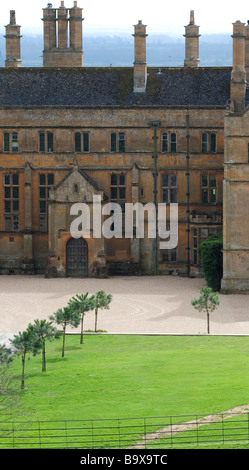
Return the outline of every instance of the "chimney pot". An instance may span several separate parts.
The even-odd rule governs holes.
[[[11,10],[10,13],[10,24],[12,25],[16,25],[16,17],[15,10]]]

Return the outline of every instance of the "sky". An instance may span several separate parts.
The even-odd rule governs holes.
[[[200,27],[200,34],[221,33],[227,33],[232,34],[232,23],[239,20],[245,23],[249,20],[249,11],[247,12],[245,0],[239,0],[225,3],[220,0],[210,0],[207,2],[203,0],[176,0],[172,2],[165,0],[153,0],[152,2],[147,0],[126,0],[123,2],[115,0],[78,0],[78,6],[83,8],[84,28],[85,33],[93,31],[109,31],[110,33],[120,31],[126,31],[132,34],[134,25],[141,19],[147,26],[147,32],[173,33],[183,35],[184,33],[184,26],[189,23],[190,10],[195,10],[195,21]],[[46,8],[48,0],[7,0],[0,5],[0,34],[4,34],[4,25],[9,24],[9,10],[16,10],[16,15],[17,23],[22,26],[22,34],[26,31],[31,31],[38,34],[42,34],[43,29],[42,16],[42,8]],[[54,7],[58,8],[61,2],[60,0],[50,0]],[[65,6],[69,8],[73,6],[73,0],[65,0]]]

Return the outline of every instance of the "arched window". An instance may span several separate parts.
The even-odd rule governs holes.
[[[176,151],[176,146],[177,140],[176,133],[171,133],[170,136],[170,152],[175,153]]]
[[[75,135],[75,152],[81,152],[81,134],[80,132],[76,132]]]
[[[208,153],[208,134],[206,133],[202,133],[202,153]]]

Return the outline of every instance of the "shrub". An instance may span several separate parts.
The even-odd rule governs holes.
[[[214,291],[219,291],[221,287],[221,281],[223,273],[223,255],[222,251],[223,245],[223,238],[222,233],[210,236],[207,240],[205,240],[201,243],[198,249],[199,254],[200,258],[203,268],[204,276],[208,286]]]

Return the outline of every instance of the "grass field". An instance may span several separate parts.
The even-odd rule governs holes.
[[[225,411],[236,406],[249,404],[249,341],[248,337],[216,336],[155,336],[111,335],[84,335],[84,345],[79,345],[79,335],[66,336],[65,358],[61,357],[62,339],[46,344],[47,372],[41,372],[41,356],[32,356],[26,361],[25,389],[21,391],[20,413],[14,420],[30,419],[34,420],[78,420],[153,417],[173,415],[201,415]],[[11,373],[16,376],[17,384],[21,383],[21,358],[17,356],[11,367]]]

